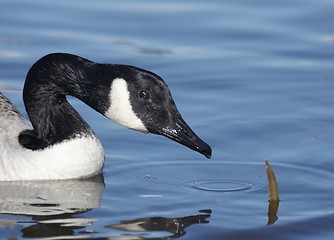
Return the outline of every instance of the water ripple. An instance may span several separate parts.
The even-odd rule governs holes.
[[[199,180],[194,180],[183,182],[182,184],[186,189],[218,193],[237,192],[244,191],[248,192],[252,192],[260,190],[264,187],[265,183],[247,180],[237,179],[197,179]]]

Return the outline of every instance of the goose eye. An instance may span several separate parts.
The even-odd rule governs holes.
[[[150,99],[150,92],[146,90],[141,90],[141,92],[140,90],[138,94],[139,98],[141,98],[146,100]]]

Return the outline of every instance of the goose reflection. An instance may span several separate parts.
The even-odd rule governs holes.
[[[176,239],[185,235],[186,233],[185,229],[190,226],[196,224],[205,224],[210,222],[207,220],[211,215],[211,210],[201,210],[200,214],[176,218],[152,217],[141,218],[133,220],[123,221],[121,223],[105,226],[107,228],[115,230],[115,235],[104,238],[98,238],[102,240],[125,240],[132,239],[130,240],[143,239]],[[94,219],[79,219],[73,218],[72,214],[64,214],[62,219],[52,218],[44,216],[40,216],[34,219],[38,219],[37,223],[21,229],[23,237],[30,238],[59,239],[95,239],[94,235],[99,233],[93,231],[85,230],[84,227],[90,225],[94,222]],[[120,234],[119,230],[123,231]]]
[[[51,216],[65,214],[74,214],[88,211],[99,206],[101,197],[105,186],[102,176],[97,176],[93,178],[78,180],[80,179],[70,180],[48,181],[28,181],[6,182],[0,182],[0,213],[4,214],[8,214],[36,216]]]
[[[129,238],[118,238],[121,239],[152,239],[151,232],[165,232],[168,234],[164,237],[160,237],[157,239],[175,239],[184,236],[186,233],[185,229],[190,226],[196,224],[204,224],[209,223],[208,219],[211,215],[211,210],[207,209],[208,210],[200,210],[199,214],[177,218],[151,217],[135,219],[135,220],[122,221],[121,223],[106,226],[107,228],[111,228],[117,230],[121,230],[126,231]]]
[[[32,218],[29,220],[8,220],[4,219],[0,222],[0,226],[21,226],[22,237],[33,238],[48,238],[71,237],[76,235],[75,230],[81,229],[94,223],[95,219],[75,215],[89,211],[100,206],[101,197],[105,187],[102,174],[93,178],[79,180],[39,181],[0,182],[0,213],[4,216],[9,215],[24,215]],[[87,233],[81,236],[87,237]]]
[[[87,217],[84,213],[100,206],[100,202],[105,186],[102,175],[90,179],[74,180],[46,181],[0,182],[0,212],[2,216],[2,220],[0,220],[0,226],[6,226],[19,227],[23,238],[63,239],[82,238],[92,238],[99,233],[86,227],[96,224],[96,219]],[[193,215],[175,218],[155,217],[148,217],[131,220],[123,221],[119,223],[105,226],[105,228],[111,229],[115,231],[115,236],[100,239],[152,239],[152,235],[156,236],[160,235],[159,239],[173,239],[178,238],[186,234],[185,229],[191,225],[209,223],[208,219],[211,215],[211,210],[201,210],[197,215]],[[7,215],[19,215],[15,218],[20,220],[3,219]],[[28,216],[32,220],[21,220],[26,218],[22,216]]]

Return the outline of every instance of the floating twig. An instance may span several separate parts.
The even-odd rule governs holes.
[[[279,201],[279,194],[278,187],[275,175],[270,165],[269,164],[268,160],[266,158],[265,163],[267,172],[268,180],[268,189],[269,201]]]
[[[269,197],[268,216],[268,223],[266,224],[270,225],[276,222],[277,218],[278,220],[277,214],[279,206],[279,200],[280,202],[279,196],[278,187],[275,175],[267,159],[266,158],[265,163],[267,172],[268,180],[268,193]]]

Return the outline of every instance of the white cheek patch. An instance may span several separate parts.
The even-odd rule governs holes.
[[[137,117],[132,108],[130,100],[130,95],[127,84],[125,80],[121,78],[116,78],[112,83],[110,92],[109,96],[111,104],[109,108],[105,114],[108,118],[119,124],[128,128],[144,132],[148,131],[140,119]]]

